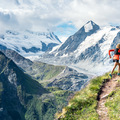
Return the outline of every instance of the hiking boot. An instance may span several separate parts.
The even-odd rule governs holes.
[[[120,73],[116,74],[119,76],[120,76]]]
[[[110,74],[109,75],[112,79],[112,74]]]

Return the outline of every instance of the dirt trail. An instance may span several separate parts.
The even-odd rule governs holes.
[[[120,77],[116,75],[114,75],[112,79],[108,79],[107,81],[102,88],[100,93],[98,97],[98,103],[97,112],[99,115],[99,119],[102,120],[110,120],[108,116],[108,110],[106,106],[105,108],[105,104],[109,94],[116,88],[117,84],[117,80],[120,80]]]

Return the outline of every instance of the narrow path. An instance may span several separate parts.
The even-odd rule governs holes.
[[[99,119],[102,120],[110,120],[108,114],[108,110],[106,106],[105,108],[105,104],[109,94],[115,89],[117,84],[117,80],[120,79],[120,77],[115,75],[114,75],[112,79],[108,79],[108,80],[104,85],[101,90],[101,92],[99,96],[97,97],[99,97],[97,109],[97,113],[99,114]]]

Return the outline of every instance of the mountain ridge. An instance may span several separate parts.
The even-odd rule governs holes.
[[[47,120],[52,120],[54,119],[54,115],[56,112],[61,110],[63,106],[67,105],[68,100],[67,99],[73,92],[65,90],[55,87],[44,88],[40,83],[33,79],[28,75],[23,72],[12,60],[5,56],[5,54],[0,51],[0,120],[34,120],[44,120],[49,119]]]
[[[49,51],[55,46],[61,44],[61,42],[57,36],[52,32],[49,31],[45,32],[36,32],[28,30],[21,31],[15,30],[17,31],[13,30],[6,30],[6,31],[0,34],[0,45],[1,49],[10,49],[14,50],[19,53],[23,56],[29,56],[29,54],[32,54],[34,56],[39,53],[40,54],[44,53],[45,51]]]
[[[83,73],[79,73],[73,69],[66,66],[53,65],[40,62],[41,61],[35,61],[33,62],[28,59],[25,58],[16,52],[8,49],[4,50],[1,49],[2,52],[8,57],[13,60],[22,71],[29,75],[34,79],[40,83],[45,87],[51,87],[56,86],[54,87],[59,87],[64,90],[75,91],[77,91],[81,89],[85,84],[91,76],[92,75],[87,75]]]
[[[17,120],[24,120],[25,118],[26,107],[24,105],[28,103],[26,102],[34,97],[31,95],[36,95],[40,96],[44,93],[48,93],[48,91],[44,88],[36,81],[29,77],[28,75],[24,74],[12,60],[7,58],[1,51],[0,53],[0,109],[1,107],[0,116],[1,120],[7,119],[12,120],[16,119]]]

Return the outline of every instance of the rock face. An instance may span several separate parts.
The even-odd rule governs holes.
[[[2,51],[8,58],[12,59],[15,63],[16,64],[22,69],[24,70],[22,71],[26,71],[30,69],[30,66],[34,63],[28,59],[25,58],[13,50],[7,49],[1,49],[0,47],[0,51]]]
[[[62,43],[62,45],[58,50],[58,52],[61,52],[57,55],[59,56],[60,54],[60,56],[64,54],[67,54],[68,52],[68,54],[75,51],[78,46],[85,40],[87,36],[89,36],[94,33],[97,32],[98,29],[99,31],[100,27],[92,21],[88,21],[90,22],[86,23],[86,25],[84,26],[77,32],[73,35],[68,38],[65,42],[63,45]]]
[[[62,73],[58,76],[55,77],[51,82],[47,84],[47,87],[53,87],[51,86],[58,87],[64,90],[75,91],[79,91],[84,85],[88,80],[88,76],[82,73],[78,73],[77,71],[72,69],[68,67],[66,67]]]

